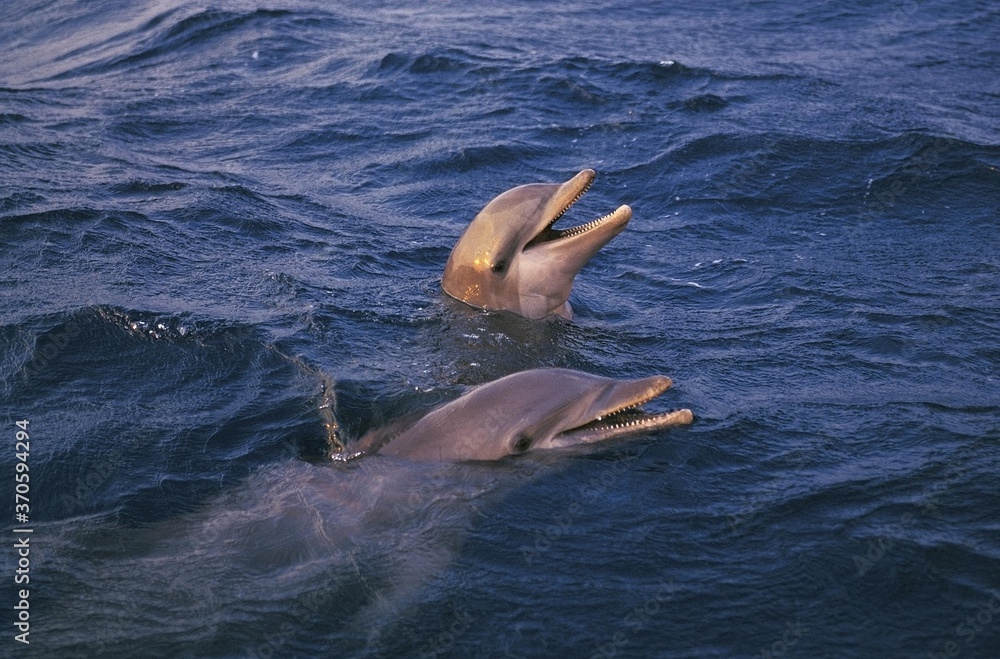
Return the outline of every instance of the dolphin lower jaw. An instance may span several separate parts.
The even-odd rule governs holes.
[[[662,413],[646,413],[639,407],[665,393],[672,385],[671,379],[664,376],[654,376],[646,378],[610,384],[594,401],[585,417],[578,418],[578,424],[563,429],[539,443],[538,448],[559,448],[593,443],[626,435],[657,430],[680,425],[688,425],[693,422],[693,415],[690,410],[685,409]]]
[[[530,287],[548,291],[562,289],[568,297],[575,276],[590,260],[602,248],[623,230],[631,219],[632,212],[629,206],[623,205],[611,213],[584,225],[564,230],[546,229],[523,248],[520,258],[522,275]]]
[[[694,419],[693,413],[687,408],[664,413],[648,414],[630,407],[630,409],[607,415],[581,426],[562,431],[544,443],[544,448],[562,448],[585,444],[590,444],[628,435],[659,430],[677,426],[690,425]]]
[[[539,319],[552,313],[572,320],[572,310],[568,302],[576,275],[598,251],[626,227],[631,218],[631,210],[626,204],[613,212],[589,223],[572,229],[558,230],[546,229],[522,250],[519,260],[520,284],[519,288],[520,306],[519,313],[529,318]]]
[[[525,245],[522,251],[527,251],[542,246],[583,235],[603,227],[605,231],[601,232],[603,239],[597,249],[601,247],[621,231],[631,218],[632,212],[628,205],[622,205],[614,211],[585,224],[565,229],[553,229],[552,227],[562,214],[552,220],[536,235]]]

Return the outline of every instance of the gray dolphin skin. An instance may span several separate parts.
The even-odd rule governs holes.
[[[497,459],[530,451],[568,447],[598,442],[621,436],[693,423],[693,414],[687,409],[657,414],[647,414],[635,409],[666,391],[673,384],[668,377],[655,376],[632,380],[619,380],[561,368],[544,368],[515,373],[475,388],[464,395],[421,416],[414,415],[366,434],[359,442],[360,453],[376,453],[417,461],[449,462]]]
[[[493,200],[474,218],[452,250],[443,274],[442,287],[447,294],[472,306],[484,309],[510,311],[532,319],[538,319],[554,314],[571,320],[572,310],[568,300],[575,276],[590,259],[628,224],[632,214],[630,207],[624,204],[610,214],[581,226],[559,230],[551,227],[587,190],[596,176],[593,170],[585,169],[563,184],[527,184],[505,192]]]

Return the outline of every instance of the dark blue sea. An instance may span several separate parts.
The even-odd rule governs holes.
[[[5,3],[0,30],[0,488],[4,514],[0,559],[0,655],[14,657],[999,657],[1000,635],[1000,4],[968,1],[704,2],[325,3],[309,1],[27,0]],[[453,399],[472,386],[543,365],[623,378],[668,374],[675,386],[648,409],[691,408],[695,424],[568,453],[532,454],[495,463],[411,464],[375,456],[340,464],[330,460],[324,414],[330,409],[347,441],[414,408]],[[584,167],[598,171],[596,184],[560,223],[581,224],[628,203],[634,219],[579,273],[571,300],[576,318],[539,321],[466,307],[441,293],[440,277],[451,248],[472,217],[494,196],[523,183],[566,181]]]

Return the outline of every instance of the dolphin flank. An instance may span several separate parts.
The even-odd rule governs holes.
[[[649,415],[636,408],[666,391],[673,382],[663,375],[631,380],[619,380],[562,368],[542,368],[515,373],[475,388],[458,398],[422,414],[410,415],[366,434],[360,441],[358,449],[361,453],[376,453],[418,461],[438,461],[495,460],[529,451],[567,447],[598,442],[620,436],[693,423],[693,414],[687,409]]]
[[[595,177],[594,170],[585,169],[563,184],[530,184],[517,187],[498,196],[483,208],[466,229],[451,252],[442,277],[442,287],[447,294],[472,306],[485,309],[510,311],[532,319],[539,319],[553,314],[572,319],[572,309],[568,300],[575,276],[590,259],[628,224],[632,214],[630,207],[624,204],[610,214],[581,226],[559,230],[551,227],[587,191]]]

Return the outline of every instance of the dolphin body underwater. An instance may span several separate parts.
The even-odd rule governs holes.
[[[562,448],[594,443],[626,435],[689,424],[694,420],[691,411],[686,409],[650,415],[636,408],[666,392],[673,382],[667,377],[655,376],[631,380],[619,380],[562,368],[544,368],[519,372],[479,386],[456,399],[426,412],[407,416],[364,435],[356,448],[361,454],[376,453],[410,460],[445,462],[495,460],[529,451]]]
[[[563,184],[527,184],[504,192],[486,205],[467,227],[450,254],[442,279],[442,287],[447,294],[472,306],[492,310],[507,310],[532,319],[539,319],[553,314],[572,320],[572,309],[568,300],[576,274],[599,250],[626,227],[632,215],[630,207],[624,204],[608,215],[583,225],[563,230],[552,229],[554,224],[588,189],[596,176],[593,170],[585,169]]]

